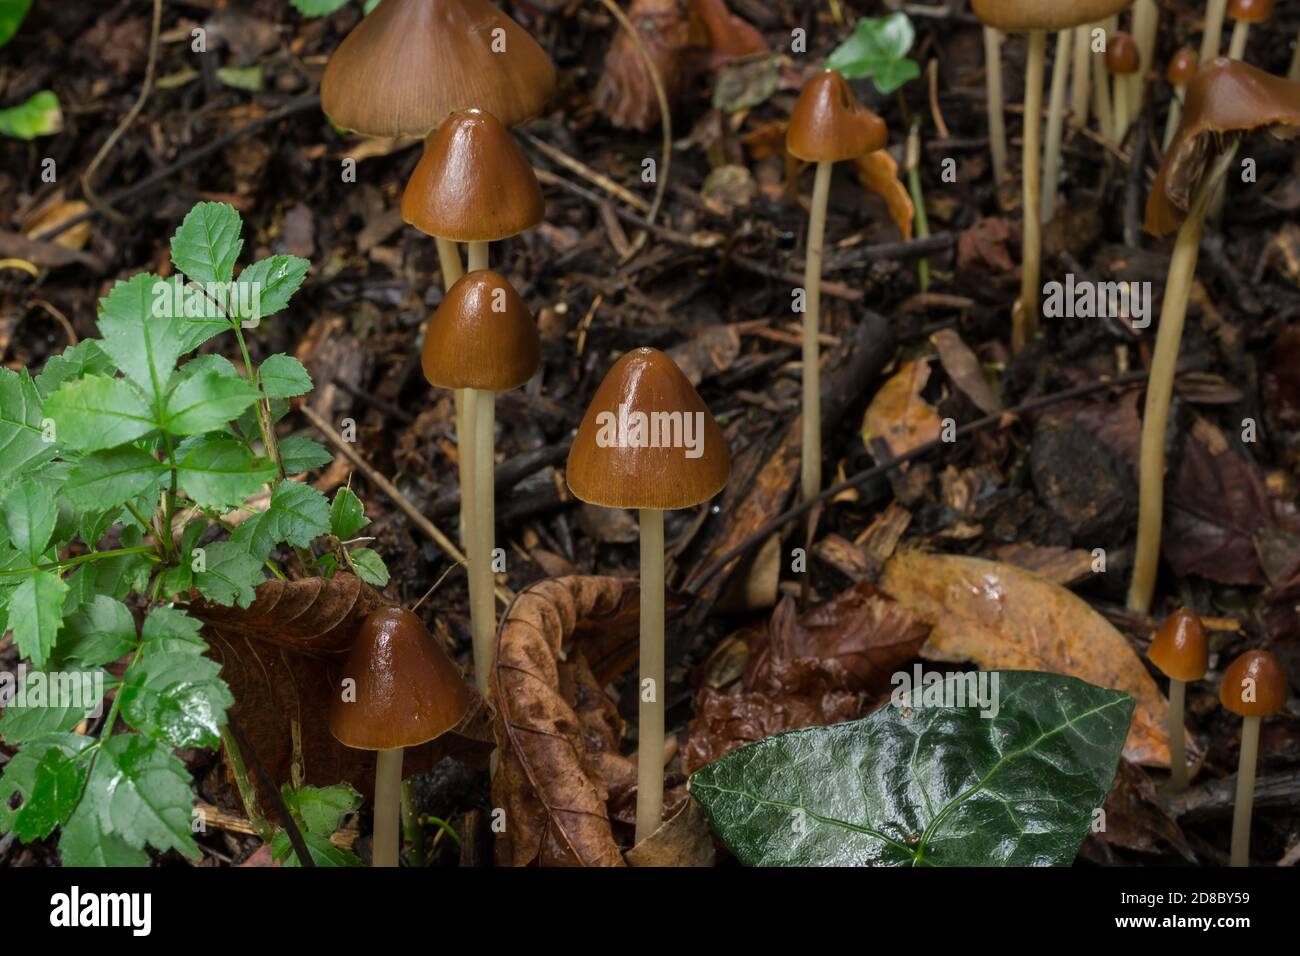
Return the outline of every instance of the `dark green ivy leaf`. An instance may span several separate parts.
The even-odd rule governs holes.
[[[960,675],[913,690],[903,703],[890,703],[860,721],[785,733],[742,748],[695,772],[690,779],[691,794],[703,805],[718,836],[745,865],[853,866],[870,865],[1016,866],[1071,864],[1097,810],[1105,803],[1129,728],[1135,702],[1129,695],[1056,674],[1002,671],[995,691],[990,673],[981,704],[955,694],[968,688]],[[947,692],[949,707],[935,702],[939,691]]]

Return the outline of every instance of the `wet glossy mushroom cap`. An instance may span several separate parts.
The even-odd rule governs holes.
[[[461,242],[496,241],[514,236],[538,225],[545,215],[545,202],[533,170],[506,127],[495,117],[486,111],[474,109],[455,113],[428,139],[422,158],[409,179],[402,198],[401,209],[404,220],[427,234]]]
[[[540,338],[532,314],[508,280],[494,271],[482,270],[465,275],[453,285],[430,320],[422,349],[422,368],[431,385],[455,389],[470,388],[504,392],[525,384],[540,367]]]
[[[708,501],[726,485],[732,465],[724,436],[692,385],[667,355],[653,348],[638,348],[624,355],[605,377],[586,412],[571,449],[567,465],[567,483],[575,496],[586,503],[618,508],[681,509]]]
[[[487,0],[384,0],[349,33],[332,56],[321,84],[322,109],[336,126],[370,136],[425,136],[454,111],[475,107],[490,111],[511,127],[539,113],[555,89],[557,72],[546,54],[523,28]]]
[[[1238,657],[1224,672],[1220,688],[1220,699],[1223,706],[1230,711],[1241,716],[1269,716],[1280,712],[1285,705],[1287,694],[1286,678],[1278,661],[1272,653],[1262,650],[1250,650]]]
[[[1107,40],[1106,64],[1111,73],[1119,75],[1130,75],[1137,72],[1141,67],[1141,55],[1136,43],[1132,36],[1123,32],[1113,32]]]
[[[353,749],[382,750],[416,746],[435,738],[456,726],[468,709],[472,695],[455,664],[415,614],[399,607],[378,609],[367,616],[345,665],[330,707],[330,729],[336,740]]]
[[[1148,651],[1149,658],[1164,674],[1172,679],[1188,682],[1203,679],[1208,669],[1208,642],[1202,623],[1197,615],[1185,609],[1180,609],[1168,618],[1158,632]]]
[[[1057,31],[1104,20],[1128,8],[1134,0],[1021,0],[973,0],[973,8],[976,15],[984,24],[1012,33],[1035,31]]]
[[[1273,0],[1229,0],[1226,10],[1226,16],[1236,21],[1254,24],[1264,22],[1271,18],[1273,11]]]
[[[1179,49],[1170,59],[1166,73],[1166,79],[1172,86],[1184,86],[1195,76],[1198,66],[1198,54],[1190,47],[1186,46]]]
[[[1201,179],[1226,137],[1265,130],[1279,139],[1290,139],[1300,133],[1300,84],[1264,72],[1248,64],[1219,57],[1200,70],[1187,86],[1181,121],[1158,172],[1146,206],[1145,229],[1160,237],[1180,227]]]
[[[820,73],[806,83],[794,107],[787,132],[786,145],[792,155],[807,162],[837,162],[858,157],[885,147],[888,141],[888,130],[882,119],[874,113],[860,106],[844,78],[837,71],[829,70]]]

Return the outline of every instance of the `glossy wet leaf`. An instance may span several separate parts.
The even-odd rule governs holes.
[[[226,722],[226,712],[233,702],[229,689],[219,676],[220,664],[186,650],[150,653],[132,664],[125,674],[120,694],[122,717],[133,727],[149,737],[167,742],[176,747],[202,746],[217,747],[221,728]]]
[[[132,848],[141,849],[147,844],[161,850],[174,849],[195,860],[201,855],[192,837],[193,801],[188,771],[167,744],[150,740],[136,734],[117,734],[102,742],[79,812],[89,806],[95,813],[99,834],[112,834]]]
[[[751,865],[903,865],[992,866],[1070,865],[1111,786],[1134,708],[1131,696],[1063,676],[1035,672],[999,671],[995,696],[990,673],[982,695],[996,700],[996,707],[933,705],[919,694],[958,690],[961,677],[912,691],[906,707],[890,703],[860,721],[786,733],[742,748],[691,775],[691,794],[704,805],[716,834],[742,862]]]
[[[0,772],[0,832],[13,832],[24,842],[43,837],[67,819],[79,799],[86,772],[76,758],[93,743],[90,738],[70,733],[49,733],[26,742]]]

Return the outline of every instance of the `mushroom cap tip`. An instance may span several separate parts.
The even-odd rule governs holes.
[[[881,118],[858,103],[845,79],[835,70],[827,69],[817,74],[805,84],[792,112],[786,138],[787,150],[798,159],[808,162],[837,162],[857,157],[884,148],[888,141],[888,129]]]
[[[1270,651],[1257,649],[1245,652],[1230,664],[1224,672],[1220,688],[1220,701],[1227,710],[1242,716],[1270,716],[1281,711],[1287,699],[1287,679],[1276,657]]]
[[[537,371],[541,363],[540,337],[531,312],[508,280],[493,270],[481,270],[463,275],[449,290],[430,320],[422,348],[421,361],[426,378],[433,386],[457,389],[470,388],[497,392],[510,390],[525,384]]]
[[[1203,679],[1208,669],[1208,640],[1200,618],[1189,610],[1181,609],[1166,619],[1149,648],[1148,657],[1167,677],[1187,682]]]

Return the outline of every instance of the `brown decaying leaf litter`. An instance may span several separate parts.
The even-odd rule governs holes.
[[[497,865],[711,865],[725,862],[684,782],[693,769],[775,732],[860,718],[887,698],[892,673],[913,666],[1047,669],[1132,693],[1139,704],[1107,811],[1109,828],[1087,840],[1080,856],[1093,863],[1220,862],[1239,728],[1213,702],[1216,673],[1245,647],[1271,646],[1300,685],[1300,522],[1295,509],[1300,451],[1300,241],[1287,217],[1300,208],[1295,167],[1276,146],[1258,147],[1259,183],[1234,191],[1215,256],[1200,269],[1182,361],[1205,378],[1185,380],[1171,425],[1160,614],[1187,602],[1211,619],[1211,676],[1189,696],[1189,751],[1201,774],[1177,802],[1160,793],[1167,702],[1142,653],[1157,621],[1120,610],[1130,552],[1142,389],[1112,388],[1024,419],[1012,416],[819,508],[805,573],[790,572],[790,550],[807,545],[802,521],[783,528],[765,559],[702,572],[793,504],[799,466],[797,321],[788,294],[800,282],[808,184],[782,146],[797,88],[847,30],[789,0],[636,0],[626,6],[666,81],[675,126],[674,169],[658,231],[639,239],[644,211],[600,186],[598,176],[642,200],[641,159],[658,155],[659,103],[632,42],[597,5],[505,4],[561,66],[562,94],[552,110],[523,131],[581,162],[581,173],[523,145],[546,179],[547,223],[493,253],[539,319],[545,367],[538,382],[500,399],[498,520],[514,602],[502,613],[489,703],[478,699],[458,733],[407,753],[405,770],[427,782],[421,806],[462,830],[462,862],[486,839]],[[33,368],[94,328],[96,299],[116,277],[167,267],[165,239],[194,200],[219,199],[240,207],[258,255],[284,251],[312,258],[312,273],[293,309],[248,338],[255,360],[283,350],[303,360],[317,385],[305,400],[328,423],[354,422],[357,452],[454,538],[455,440],[449,397],[426,389],[416,362],[424,323],[440,299],[433,244],[403,226],[396,204],[419,151],[406,142],[339,140],[316,112],[299,113],[195,163],[123,207],[127,223],[98,218],[45,243],[36,236],[86,209],[70,175],[42,185],[34,156],[53,150],[63,169],[82,169],[136,97],[147,51],[147,18],[72,1],[62,27],[38,5],[0,80],[6,104],[52,84],[74,123],[46,148],[0,140],[0,259],[23,259],[42,274],[0,269],[0,361]],[[823,336],[826,474],[849,474],[939,438],[943,427],[1148,362],[1152,335],[1098,320],[1061,320],[1021,357],[1008,354],[1006,325],[1019,270],[1020,210],[1000,197],[987,172],[979,31],[943,18],[915,17],[918,60],[939,60],[936,100],[952,139],[938,143],[923,80],[888,98],[857,82],[854,92],[889,123],[892,149],[834,179],[828,235]],[[623,350],[648,343],[671,353],[723,426],[736,468],[716,506],[671,517],[665,825],[633,848],[635,790],[636,532],[627,514],[580,509],[562,481],[567,441],[596,385]],[[409,519],[342,456],[308,480],[328,493],[351,480],[374,523],[365,530],[395,573],[383,594],[351,576],[266,583],[248,611],[191,603],[236,698],[232,718],[277,782],[370,786],[374,757],[338,746],[325,721],[340,662],[364,613],[385,603],[415,604],[450,565]],[[158,90],[97,176],[103,196],[313,88],[328,56],[361,14],[357,3],[324,20],[303,20],[286,4],[253,3],[247,11],[166,8]],[[1168,248],[1122,244],[1122,210],[1133,189],[1125,162],[1079,133],[1067,139],[1064,206],[1047,235],[1047,279],[1073,273],[1162,284]],[[1297,860],[1300,728],[1293,712],[1265,725],[1256,858]],[[922,294],[907,246],[914,208],[896,168],[911,117],[923,118],[922,182],[933,233],[931,291]],[[463,575],[454,569],[419,608],[434,635],[467,662],[468,616]],[[261,65],[264,88],[241,92],[192,67],[180,39],[202,24],[222,65]],[[1290,35],[1265,24],[1254,29],[1251,52],[1284,73]],[[727,79],[768,98],[734,113],[712,106],[715,83]],[[198,799],[242,812],[224,768],[202,775]],[[45,848],[0,845],[0,863],[53,863]],[[254,836],[217,846],[247,866],[266,862]],[[1008,101],[1018,102],[1023,43],[1008,42]],[[809,58],[784,55],[793,26],[809,27]],[[358,159],[359,181],[340,188],[335,170],[344,155]],[[937,156],[956,158],[957,183],[938,177]],[[291,412],[281,434],[315,434]],[[492,834],[493,807],[505,807],[510,826]],[[0,666],[13,669],[15,649],[0,643]]]

